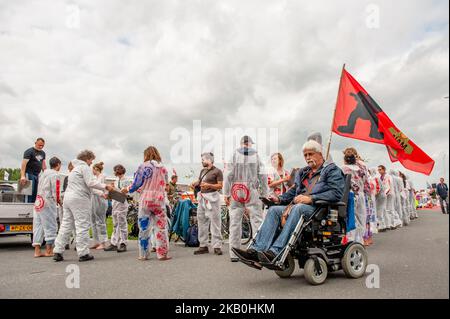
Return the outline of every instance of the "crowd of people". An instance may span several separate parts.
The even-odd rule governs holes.
[[[368,246],[373,243],[373,234],[405,226],[418,217],[416,192],[410,178],[403,172],[392,170],[388,171],[384,165],[368,168],[362,157],[354,147],[343,150],[343,166],[339,167],[324,154],[321,135],[316,133],[309,136],[301,149],[307,166],[289,171],[284,168],[284,156],[279,152],[272,155],[269,167],[265,168],[258,153],[253,147],[254,142],[250,136],[243,136],[231,159],[225,163],[223,171],[214,165],[214,153],[201,153],[202,169],[198,177],[192,184],[197,201],[197,215],[199,248],[194,251],[195,255],[208,254],[211,247],[215,255],[222,255],[223,240],[221,229],[221,195],[229,209],[229,254],[231,262],[237,262],[242,257],[253,260],[272,260],[286,244],[301,216],[309,216],[314,210],[316,200],[335,202],[342,200],[346,174],[351,176],[351,189],[354,205],[355,227],[347,233],[347,239]],[[143,161],[138,167],[131,181],[125,177],[126,169],[118,163],[113,169],[116,180],[112,184],[107,183],[103,172],[104,162],[94,163],[95,154],[88,150],[81,151],[76,158],[69,163],[69,174],[61,185],[59,175],[61,160],[56,157],[50,158],[48,170],[45,164],[44,139],[38,138],[34,147],[25,152],[20,183],[24,184],[29,179],[33,184],[33,190],[28,202],[34,202],[33,236],[34,257],[53,256],[54,261],[60,261],[73,236],[80,262],[94,259],[90,249],[121,252],[127,251],[128,241],[128,202],[119,200],[114,194],[130,195],[137,192],[139,201],[138,224],[138,260],[148,260],[151,252],[155,252],[160,261],[170,260],[166,203],[173,205],[177,202],[177,175],[172,175],[170,182],[159,151],[153,145],[144,150]],[[253,232],[259,231],[249,250],[241,250],[242,218],[248,212]],[[109,241],[106,226],[107,199],[112,201],[113,232]],[[442,208],[447,203],[448,214],[448,188],[442,179],[438,190]],[[266,211],[260,198],[264,198],[276,204]],[[45,252],[41,253],[41,247],[45,241]],[[282,231],[276,232],[281,225]]]

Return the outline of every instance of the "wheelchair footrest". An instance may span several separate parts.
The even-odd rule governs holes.
[[[282,268],[278,266],[273,263],[266,263],[262,262],[259,264],[264,267],[271,270],[278,270],[282,271],[283,270]]]

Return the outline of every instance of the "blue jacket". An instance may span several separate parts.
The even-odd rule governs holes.
[[[320,174],[319,180],[317,181],[310,194],[312,198],[313,203],[319,200],[322,200],[330,202],[338,202],[342,199],[345,185],[345,179],[342,170],[332,162],[325,162],[316,172],[312,177]],[[286,193],[280,196],[280,201],[282,205],[289,204],[298,195],[306,193],[307,189],[303,184],[303,182],[308,176],[312,169],[308,166],[307,167],[300,169],[295,176],[295,185]]]
[[[174,213],[171,230],[169,231],[183,237],[185,240],[187,237],[187,232],[190,225],[189,222],[190,214],[190,210],[197,207],[189,198],[184,200],[180,200],[177,205]]]

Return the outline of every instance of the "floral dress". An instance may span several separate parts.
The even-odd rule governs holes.
[[[349,238],[354,241],[363,244],[368,235],[368,224],[369,216],[367,207],[368,203],[367,195],[370,195],[370,186],[368,180],[368,171],[366,166],[361,162],[351,165],[346,163],[342,168],[344,174],[351,174],[351,188],[354,194],[355,208],[355,219],[356,229],[349,234]]]

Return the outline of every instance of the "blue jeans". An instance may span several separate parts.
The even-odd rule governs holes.
[[[27,177],[31,182],[32,184],[32,195],[27,196],[27,202],[30,203],[34,203],[36,199],[37,195],[38,183],[38,176],[28,173],[27,174],[26,173]]]
[[[311,216],[315,209],[314,206],[302,204],[298,204],[293,207],[285,224],[280,234],[275,238],[277,231],[281,224],[281,217],[286,206],[271,206],[265,219],[255,239],[255,243],[250,247],[258,251],[265,251],[270,250],[277,256],[287,244],[299,221],[301,216],[304,215],[307,217]]]

